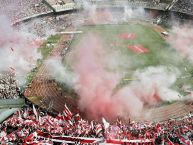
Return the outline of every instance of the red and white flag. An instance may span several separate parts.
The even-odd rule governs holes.
[[[71,112],[68,108],[66,104],[65,103],[65,107],[63,112],[64,116],[64,120],[68,122],[70,125],[73,125],[72,120],[72,113]]]
[[[193,145],[192,141],[188,139],[186,139],[182,136],[180,136],[179,139],[182,144],[187,145]]]
[[[101,133],[103,129],[101,124],[97,124],[96,127],[96,134],[97,136]]]

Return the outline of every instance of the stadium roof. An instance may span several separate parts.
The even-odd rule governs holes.
[[[11,115],[15,112],[20,108],[24,106],[25,104],[25,100],[21,98],[19,99],[6,99],[0,100],[0,123],[2,122]]]

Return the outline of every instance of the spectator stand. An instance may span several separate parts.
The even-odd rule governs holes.
[[[19,88],[16,83],[16,81],[12,75],[8,73],[5,75],[1,74],[0,77],[0,124],[3,121],[17,110],[25,105],[25,101],[23,97],[22,99],[21,96]]]

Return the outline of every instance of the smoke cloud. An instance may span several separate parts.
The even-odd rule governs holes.
[[[1,60],[0,67],[0,73],[8,72],[10,71],[14,73],[15,73],[17,81],[18,79],[19,81],[19,85],[23,85],[25,83],[25,79],[27,74],[31,69],[35,67],[36,63],[36,60],[42,56],[37,52],[38,43],[36,43],[36,38],[34,35],[21,31],[16,31],[11,25],[11,24],[8,19],[4,16],[0,16],[0,21],[1,21],[0,26],[0,30],[1,34],[0,37],[0,56]]]
[[[118,73],[115,73],[109,72],[103,67],[105,67],[104,63],[105,49],[102,44],[103,44],[102,40],[98,36],[90,34],[87,35],[87,36],[82,39],[78,46],[75,50],[72,58],[76,58],[76,59],[72,65],[73,70],[78,77],[77,83],[75,85],[75,90],[79,95],[80,99],[79,101],[79,105],[82,110],[88,111],[88,112],[91,116],[92,117],[98,115],[100,115],[96,117],[99,117],[101,115],[107,116],[111,116],[115,114],[117,109],[111,106],[115,106],[114,102],[111,100],[112,98],[113,89],[115,88],[121,77]],[[96,112],[100,112],[97,115]]]
[[[47,59],[45,63],[52,78],[61,83],[65,83],[69,87],[73,87],[75,83],[76,79],[76,78],[75,74],[66,67],[64,65],[62,62],[62,58],[60,57],[52,57],[52,58]]]
[[[84,10],[78,17],[84,19],[84,22],[82,21],[78,21],[81,23],[77,24],[77,23],[74,25],[79,26],[84,23],[85,22],[88,24],[106,24],[111,23],[115,24],[123,22],[128,22],[129,19],[141,18],[145,19],[146,18],[150,18],[151,16],[145,12],[143,8],[139,7],[134,9],[135,8],[130,7],[128,2],[127,1],[123,2],[124,1],[118,2],[113,2],[108,0],[103,2],[104,1],[101,1],[97,2],[102,4],[98,4],[101,5],[105,6],[104,7],[103,9],[97,9],[98,6],[93,3],[90,1],[84,0],[86,1],[79,1],[77,0],[76,2],[81,5],[83,6]],[[113,8],[115,9],[108,8],[108,3],[114,3],[114,5],[120,6],[124,8],[125,9],[119,9]],[[105,4],[102,3],[105,3],[107,4],[106,8],[105,5]],[[76,22],[77,18],[77,16],[75,19]]]
[[[162,101],[170,101],[179,99],[179,95],[176,91],[171,89],[171,86],[175,83],[177,76],[181,73],[175,68],[168,68],[163,66],[155,67],[150,67],[143,70],[138,70],[134,73],[132,78],[136,78],[127,86],[122,88],[117,91],[114,90],[120,82],[122,77],[124,73],[118,68],[120,67],[115,68],[116,72],[114,71],[110,71],[105,68],[106,63],[110,64],[115,58],[118,64],[128,64],[127,60],[121,59],[121,56],[118,52],[117,57],[108,54],[108,50],[98,35],[94,34],[89,34],[82,39],[75,49],[73,58],[77,58],[72,65],[74,73],[78,75],[78,79],[74,87],[76,91],[80,98],[79,103],[81,109],[87,112],[90,116],[98,118],[99,117],[104,116],[108,117],[121,116],[123,117],[129,114],[133,116],[139,116],[142,110],[145,105],[154,105]],[[120,65],[112,65],[115,67]]]
[[[182,56],[189,59],[192,63],[193,61],[193,47],[192,43],[193,39],[193,29],[192,25],[185,24],[183,25],[173,26],[170,37],[169,38],[169,42],[174,49],[176,49],[177,52]]]
[[[143,69],[136,70],[131,77],[132,79],[128,85],[120,87],[120,83],[124,77],[132,63],[132,58],[126,58],[118,51],[111,52],[110,49],[105,43],[99,34],[88,33],[84,35],[69,55],[68,53],[67,61],[71,63],[71,70],[67,69],[63,64],[61,58],[55,58],[47,61],[47,64],[53,69],[49,71],[53,75],[51,76],[60,82],[61,81],[72,87],[79,97],[78,104],[81,111],[86,113],[88,117],[98,119],[102,117],[111,118],[115,118],[119,116],[124,117],[130,115],[134,117],[143,115],[141,113],[145,106],[155,105],[163,101],[168,101],[179,100],[179,93],[171,88],[180,74],[180,72],[177,68],[165,66],[150,67]],[[100,11],[96,10],[96,6],[86,2],[82,4],[86,10],[82,14],[83,18],[86,19],[86,23],[96,24],[107,23],[115,23],[124,22],[131,18],[146,16],[144,10],[140,8],[134,10],[125,6],[121,19],[119,12],[115,12],[110,9],[104,9]],[[82,23],[78,25],[79,27]]]
[[[135,117],[142,115],[141,113],[145,106],[155,105],[160,102],[165,101],[180,100],[179,95],[177,91],[171,89],[180,73],[177,68],[164,66],[150,67],[143,69],[136,70],[130,78],[133,78],[129,84],[118,89],[117,88],[129,67],[131,60],[122,58],[122,54],[117,51],[109,53],[110,48],[107,47],[101,38],[98,34],[89,33],[83,37],[69,55],[67,61],[71,62],[71,70],[67,69],[63,64],[61,58],[53,58],[47,61],[48,68],[52,68],[50,71],[52,77],[59,81],[64,83],[73,88],[78,95],[79,99],[79,106],[81,110],[86,113],[89,118],[93,118],[98,119],[104,116],[108,118],[114,118],[119,116],[124,117],[130,115]],[[124,66],[127,65],[127,68],[119,66]]]

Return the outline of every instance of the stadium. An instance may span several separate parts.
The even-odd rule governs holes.
[[[73,0],[0,0],[0,33],[0,56],[1,60],[0,67],[0,141],[2,145],[29,144],[35,145],[52,144],[60,145],[73,144],[126,144],[185,145],[192,145],[193,141],[193,80],[192,48],[193,32],[193,0]]]

